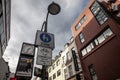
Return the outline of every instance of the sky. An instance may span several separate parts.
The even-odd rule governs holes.
[[[59,52],[59,51],[64,49],[64,47],[65,43],[69,42],[70,38],[72,37],[71,26],[72,25],[83,10],[86,5],[87,5],[90,0],[15,0],[11,0],[11,35],[9,43],[7,47],[3,56],[4,59],[9,62],[10,70],[11,72],[15,72],[17,66],[20,53],[23,41],[29,43],[34,44],[36,32],[37,30],[41,30],[42,25],[46,18],[47,10],[48,5],[52,3],[54,1],[54,2],[59,4],[61,8],[61,9],[60,13],[56,15],[51,15],[51,13],[48,17],[48,32],[54,34],[55,38],[55,48],[52,53],[54,58]]]

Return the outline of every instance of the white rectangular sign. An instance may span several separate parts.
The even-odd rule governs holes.
[[[38,47],[38,50],[36,64],[39,65],[51,65],[52,61],[52,49],[43,47]]]
[[[51,65],[52,61],[52,59],[50,58],[45,57],[37,56],[37,60],[36,64],[39,65]]]
[[[35,48],[33,44],[25,43],[23,43],[21,51],[21,54],[29,55],[34,56],[35,50]]]
[[[54,49],[54,35],[50,33],[44,32],[38,30],[36,34],[36,36],[35,45],[36,45],[49,48]]]
[[[38,47],[38,56],[41,56],[49,58],[50,57],[51,59],[52,55],[52,49],[47,48],[43,47]]]

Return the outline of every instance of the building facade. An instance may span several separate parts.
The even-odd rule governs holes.
[[[61,56],[60,54],[56,56],[52,63],[52,65],[47,68],[48,74],[48,80],[64,80],[64,77],[62,73],[63,73],[62,69]]]
[[[84,77],[82,72],[82,68],[80,62],[79,57],[77,53],[77,50],[74,39],[73,40],[73,36],[70,40],[70,43],[66,43],[64,46],[64,50],[59,52],[59,56],[58,54],[53,61],[51,66],[49,66],[47,70],[48,72],[48,74],[49,80],[84,80]]]
[[[64,80],[84,80],[82,73],[82,70],[79,58],[78,53],[77,55],[77,50],[73,37],[70,39],[70,43],[66,43],[64,46],[64,51],[61,52],[62,67],[62,68],[64,72],[63,74],[65,78]]]
[[[5,60],[1,58],[0,61],[0,80],[8,80],[10,71],[9,68],[8,63],[4,61]]]
[[[2,57],[3,54],[5,50],[7,45],[8,45],[8,42],[10,38],[10,24],[11,10],[11,0],[0,0],[0,54],[1,52],[0,56]]]
[[[120,45],[119,40],[120,42],[120,28],[119,21],[120,1],[118,0],[103,0],[107,3],[103,4],[102,2],[98,2],[97,0],[90,0],[90,2],[86,7],[82,13],[75,22],[72,26],[71,28],[73,35],[74,39],[75,37],[75,42],[77,46],[78,54],[79,55],[82,66],[85,79],[86,80],[119,80],[120,78],[120,63],[119,65],[120,59],[120,51],[119,49]],[[115,11],[114,15],[113,13],[111,14],[109,10],[108,7],[106,7],[106,4],[107,4],[107,6],[109,6],[108,4],[116,5],[117,3],[118,7],[114,6],[110,10]]]
[[[11,8],[11,0],[0,0],[0,80],[6,80],[8,76],[7,74],[8,72],[8,65],[4,60],[2,57],[6,48],[8,44],[8,42],[10,38],[10,22]]]

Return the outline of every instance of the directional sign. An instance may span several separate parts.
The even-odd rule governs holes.
[[[38,30],[36,34],[36,36],[35,45],[36,45],[49,48],[54,49],[54,35],[50,33],[44,32]]]
[[[43,47],[38,47],[37,61],[36,64],[41,65],[51,65],[52,59],[52,49]]]

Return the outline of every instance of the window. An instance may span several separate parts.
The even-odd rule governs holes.
[[[70,65],[69,67],[68,65],[69,74],[70,78],[73,74],[72,65]]]
[[[94,40],[96,46],[97,45],[99,44],[97,39]]]
[[[5,0],[6,2],[6,8],[5,6],[6,10],[6,15],[5,13],[6,17],[6,28],[7,31],[6,35],[7,33],[6,38],[8,43],[10,36],[10,0]]]
[[[81,50],[81,52],[82,56],[86,55],[88,53],[93,49],[104,41],[110,36],[113,34],[113,33],[110,28],[108,28],[103,32],[96,38],[92,41],[91,42],[91,43],[86,46],[86,47]]]
[[[86,16],[83,16],[79,22],[76,26],[75,29],[77,30],[86,20]]]
[[[106,14],[105,16],[105,13],[101,10],[96,17],[96,18],[99,23],[99,24],[103,24],[108,18]]]
[[[108,18],[107,14],[105,12],[102,8],[98,3],[96,0],[90,8],[91,11],[97,20],[100,25],[102,25]]]
[[[65,79],[69,78],[68,77],[67,68],[65,69],[64,70]]]
[[[73,57],[71,57],[69,52],[65,54],[67,55],[66,56],[67,60],[69,60]]]
[[[113,33],[110,28],[108,28],[99,36],[97,36],[99,37],[94,40],[96,45],[97,45],[103,42],[104,41],[106,41],[104,40],[113,34]]]
[[[5,33],[3,33],[5,32],[1,33],[1,44],[3,45],[5,42]]]
[[[94,47],[92,42],[86,47],[88,53],[89,52],[94,48]]]
[[[97,75],[94,69],[92,64],[89,66],[88,66],[90,73],[90,74],[92,78],[92,80],[98,80]]]
[[[91,44],[87,44],[89,45],[87,46],[83,49],[81,50],[82,56],[83,56],[90,52],[94,47],[93,42],[89,43]]]
[[[51,72],[51,68],[49,68],[49,74]]]
[[[70,52],[66,53],[66,59],[69,60],[68,57],[69,57],[69,53]]]
[[[97,14],[100,10],[100,5],[95,1],[91,7],[90,9],[94,15],[98,15]]]
[[[82,44],[85,40],[82,33],[80,33],[79,37],[80,35],[80,40]]]
[[[60,64],[60,60],[59,59],[56,63],[56,67],[57,66]]]
[[[0,15],[2,14],[2,0],[0,0]],[[2,16],[0,16],[0,17],[1,17]]]
[[[53,71],[55,68],[55,64],[52,65]]]
[[[57,76],[60,76],[61,75],[61,71],[60,68],[57,72]]]
[[[50,76],[48,80],[52,80],[52,76]]]
[[[87,53],[86,49],[84,49],[81,51],[82,55],[83,56],[87,54]]]
[[[56,77],[56,73],[53,74],[53,79],[57,78]]]
[[[65,56],[62,57],[63,63],[65,63]]]
[[[3,19],[1,15],[0,20],[0,34],[3,33],[3,20],[2,22]]]
[[[2,46],[2,54],[3,54],[6,48],[5,41]]]
[[[103,35],[100,35],[97,39],[99,43],[99,44],[103,42],[105,39]]]
[[[113,33],[109,27],[107,30],[103,32],[104,37],[106,38],[112,35]]]

